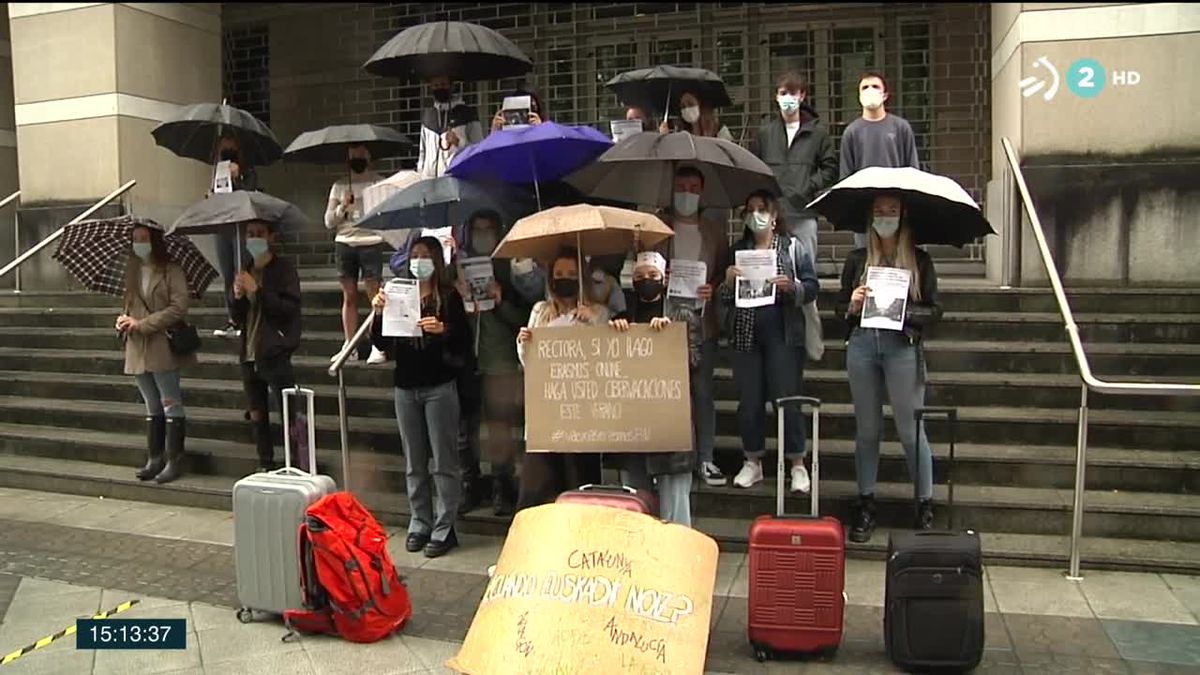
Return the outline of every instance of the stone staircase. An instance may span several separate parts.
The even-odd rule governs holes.
[[[255,468],[233,342],[205,336],[198,366],[185,373],[191,475],[169,486],[141,483],[132,476],[143,455],[143,408],[131,379],[121,374],[123,360],[112,324],[117,305],[113,299],[86,293],[0,294],[0,484],[4,486],[228,510],[232,483]],[[978,278],[977,262],[935,248],[946,317],[927,343],[929,405],[954,405],[960,409],[958,461],[954,467],[955,525],[980,530],[989,561],[1063,566],[1067,552],[1079,383],[1052,296],[1048,291],[989,289]],[[1084,564],[1094,566],[1200,572],[1200,445],[1200,400],[1092,395]],[[1179,381],[1200,381],[1200,291],[1087,289],[1070,296],[1095,370],[1102,376]],[[306,333],[294,361],[299,382],[316,390],[319,461],[341,484],[336,394],[327,359],[340,347],[339,293],[330,262],[331,246],[324,232],[297,235],[282,248],[302,264]],[[392,405],[391,368],[352,363],[345,371],[350,415],[352,488],[386,521],[406,522],[403,465]],[[842,327],[832,314],[837,269],[832,257],[823,255],[821,306],[827,340],[825,359],[805,369],[806,393],[822,398],[822,512],[846,519],[853,499],[853,416],[845,377]],[[693,506],[697,524],[730,551],[744,548],[751,519],[773,509],[772,480],[751,490],[697,486]],[[910,520],[912,490],[893,431],[889,427],[880,474],[881,528],[870,543],[851,546],[851,555],[879,557],[886,550],[888,528],[905,528]],[[718,461],[730,474],[740,465],[735,392],[726,354],[717,371]],[[210,293],[189,316],[203,330],[221,325],[219,295]],[[462,519],[462,530],[502,533],[508,523],[482,509]],[[949,466],[943,459],[936,467],[939,526],[950,524],[945,504]],[[822,251],[840,257],[850,244],[848,233],[822,233]],[[944,422],[928,422],[936,457],[946,455]],[[808,500],[788,497],[789,511],[804,512]]]

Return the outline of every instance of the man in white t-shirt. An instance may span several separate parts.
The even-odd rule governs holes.
[[[364,285],[369,299],[379,292],[383,260],[383,240],[377,233],[355,227],[354,223],[363,217],[362,195],[365,188],[381,180],[379,175],[370,170],[370,153],[366,145],[354,145],[348,149],[349,177],[340,179],[333,184],[324,217],[325,227],[336,231],[335,242],[337,267],[343,292],[342,321],[345,340],[349,341],[358,330],[358,285],[360,278]],[[374,346],[368,359],[369,364],[386,363],[386,356]]]

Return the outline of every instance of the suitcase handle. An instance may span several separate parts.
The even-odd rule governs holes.
[[[316,458],[314,401],[315,397],[313,390],[296,386],[281,390],[285,464],[285,468],[294,470],[300,475],[315,475],[317,471]],[[309,461],[309,470],[307,474],[303,471],[292,466],[291,459],[291,419],[289,401],[297,395],[304,395],[307,399],[307,426]]]
[[[802,413],[804,405],[811,407],[813,420],[812,425],[812,467],[810,497],[810,517],[819,517],[819,478],[820,474],[819,455],[819,420],[821,403],[820,399],[803,396],[792,396],[775,400],[778,430],[777,447],[777,472],[776,517],[785,517],[784,509],[785,495],[784,487],[785,461],[784,424],[784,413],[787,408],[795,406],[800,408]]]
[[[923,419],[929,416],[941,416],[946,418],[949,426],[949,454],[947,472],[948,502],[948,520],[950,529],[954,529],[955,521],[954,490],[954,483],[955,445],[958,414],[957,408],[951,407],[926,406],[916,408],[913,413],[916,424],[917,441],[919,440]],[[917,462],[918,477],[914,482],[914,498],[919,494],[919,478],[920,466]],[[930,469],[932,474],[933,459],[931,451],[931,465]]]
[[[621,485],[607,485],[585,484],[576,489],[580,491],[601,491],[624,492],[636,495],[637,491],[632,487]]]

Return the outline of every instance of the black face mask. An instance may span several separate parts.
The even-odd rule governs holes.
[[[363,173],[367,168],[368,160],[360,158],[350,159],[348,163],[352,172],[357,173]]]
[[[434,100],[440,103],[448,103],[451,99],[451,90],[448,88],[439,88],[433,90],[432,93]]]
[[[577,297],[579,293],[579,280],[575,279],[558,278],[551,281],[551,289],[554,295],[560,298],[569,300]]]
[[[663,282],[659,280],[649,279],[640,279],[633,283],[634,290],[640,300],[644,302],[651,302],[661,297],[663,290]]]
[[[238,161],[238,157],[239,153],[236,149],[231,149],[227,148],[220,151],[220,157],[221,161]]]

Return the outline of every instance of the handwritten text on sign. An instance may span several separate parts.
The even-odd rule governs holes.
[[[674,323],[661,331],[654,331],[646,325],[634,325],[624,334],[607,327],[544,328],[535,330],[527,350],[525,382],[527,442],[528,452],[671,452],[692,450],[692,434],[686,326]]]

